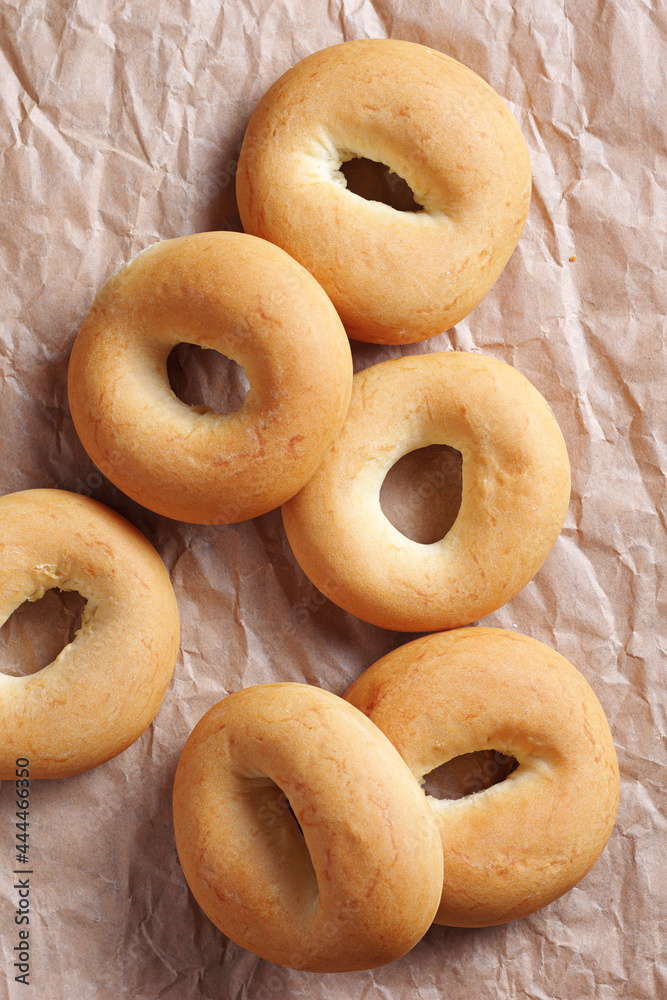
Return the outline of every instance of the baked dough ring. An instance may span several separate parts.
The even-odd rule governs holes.
[[[351,338],[380,343],[408,343],[423,340],[449,329],[475,307],[494,284],[519,240],[528,212],[531,184],[529,153],[515,118],[495,91],[474,72],[441,52],[410,42],[378,39],[345,42],[312,54],[282,76],[262,98],[252,116],[242,145],[237,174],[237,198],[244,229],[281,246],[315,276],[334,302]],[[400,212],[380,202],[366,200],[347,189],[340,163],[358,156],[380,162],[407,181],[422,212]]]
[[[0,674],[0,779],[14,779],[16,758],[28,757],[32,778],[60,778],[90,769],[122,752],[139,737],[156,715],[173,672],[179,646],[179,615],[174,593],[164,563],[143,535],[122,517],[93,499],[60,490],[34,489],[0,497],[0,626],[25,600],[36,601],[50,588],[78,591],[87,601],[78,633],[53,662],[32,675],[17,677]]]
[[[570,492],[569,462],[561,432],[545,400],[523,375],[507,364],[476,353],[447,352],[390,360],[355,375],[351,406],[343,429],[313,478],[283,509],[283,519],[292,550],[305,573],[333,602],[362,619],[388,629],[429,632],[468,624],[504,605],[534,576],[554,544],[564,523]],[[412,541],[395,529],[381,511],[379,493],[386,473],[404,454],[434,444],[447,444],[463,455],[462,501],[456,521],[444,538],[430,545]]]
[[[304,684],[283,683],[251,687],[228,697],[212,708],[196,726],[183,749],[174,784],[174,821],[178,853],[188,884],[201,907],[224,934],[259,956],[282,965],[311,971],[332,972],[374,968],[392,961],[412,948],[431,924],[440,897],[442,862],[438,831],[421,790],[390,743],[361,713],[333,694]],[[304,835],[288,810],[287,799]]]
[[[528,915],[571,889],[591,868],[603,850],[613,828],[619,800],[619,773],[613,742],[603,710],[586,680],[568,661],[546,645],[522,635],[498,629],[476,627],[428,636],[398,648],[366,670],[345,695],[389,737],[417,779],[456,756],[492,748],[517,759],[519,766],[509,777],[485,790],[455,801],[427,797],[439,824],[444,856],[443,893],[435,922],[453,926],[479,927],[507,922]]]
[[[156,244],[139,255],[105,284],[95,299],[75,343],[69,367],[69,401],[75,425],[85,449],[104,474],[126,494],[157,513],[194,523],[229,523],[254,517],[273,509],[297,492],[312,474],[339,429],[347,409],[352,377],[351,353],[343,327],[330,301],[314,279],[282,250],[256,238],[232,231],[192,235]],[[173,394],[167,376],[167,358],[174,345],[183,341],[221,352],[244,366],[251,386],[241,411],[219,415],[204,407],[188,407]]]

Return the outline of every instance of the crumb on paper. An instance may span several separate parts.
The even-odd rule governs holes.
[[[577,260],[577,259],[576,255],[573,255],[569,257],[569,262],[573,262]]]

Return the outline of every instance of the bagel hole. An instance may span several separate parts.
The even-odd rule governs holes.
[[[285,795],[285,799],[287,804],[287,808],[289,812],[293,818],[298,828],[300,834],[303,838],[303,831],[299,822],[289,801]]]
[[[454,524],[460,508],[462,496],[462,455],[457,450],[445,445],[433,445],[405,454],[387,473],[380,491],[380,506],[386,517],[396,529],[411,540],[424,544],[429,544],[441,540]]]
[[[419,212],[424,209],[415,200],[413,191],[405,180],[384,164],[362,157],[354,157],[342,163],[340,171],[346,179],[347,187],[351,192],[367,200],[377,201],[403,212]]]
[[[10,676],[27,676],[37,673],[54,660],[66,645],[72,642],[81,626],[83,612],[87,602],[85,598],[75,591],[61,591],[55,588],[47,591],[42,598],[34,602],[26,601],[12,613],[0,630],[0,672]]]
[[[458,756],[436,768],[424,777],[423,791],[432,798],[455,800],[484,790],[505,780],[519,766],[516,758],[504,754],[496,750],[483,750]]]
[[[300,898],[303,906],[309,907],[317,902],[319,889],[315,868],[305,836],[287,795],[281,787],[266,775],[261,775],[255,783],[255,795],[251,794],[254,782],[250,782],[248,800],[255,820],[253,838],[259,838],[261,851],[268,863],[272,861],[276,868],[276,878],[288,887],[290,894],[294,893]]]
[[[207,410],[219,414],[236,412],[243,407],[249,384],[243,367],[233,360],[215,350],[202,348],[198,345],[182,342],[175,346],[170,353],[167,362],[167,372],[172,392],[186,405]]]
[[[295,823],[301,837],[305,840],[302,829],[287,795],[279,785],[264,775],[260,780],[261,787],[266,798],[264,805],[263,817],[269,829],[273,827],[278,817],[283,817],[285,813],[289,813]]]

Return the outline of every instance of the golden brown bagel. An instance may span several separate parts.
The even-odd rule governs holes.
[[[224,699],[206,714],[189,737],[179,763],[174,786],[174,816],[177,850],[190,888],[202,908],[223,933],[252,952],[281,965],[313,971],[330,972],[375,968],[404,955],[422,936],[432,921],[440,897],[442,862],[438,832],[422,791],[390,743],[361,713],[333,694],[302,684],[284,683],[252,687]],[[289,812],[288,801],[303,834]]]
[[[569,463],[563,437],[545,400],[523,375],[509,365],[476,353],[447,352],[390,360],[355,375],[351,404],[343,429],[312,479],[282,510],[285,529],[298,562],[311,581],[336,604],[360,618],[385,628],[406,631],[429,631],[467,625],[507,603],[537,572],[559,535],[567,511],[570,489]],[[462,501],[456,521],[444,538],[430,545],[412,541],[396,530],[381,511],[379,493],[386,473],[404,454],[434,444],[447,444],[463,455]]]
[[[29,758],[32,778],[56,778],[79,773],[118,755],[139,737],[156,715],[173,672],[179,646],[179,616],[173,589],[161,558],[140,532],[114,511],[89,498],[60,490],[34,489],[0,497],[0,626],[23,601],[37,601],[47,589],[75,590],[87,599],[79,632],[51,663],[33,675],[16,677],[0,674],[0,779],[13,779],[17,757]]]
[[[351,338],[380,343],[411,343],[446,331],[470,312],[491,288],[518,242],[528,212],[531,184],[529,153],[515,118],[495,91],[474,72],[441,52],[407,41],[374,39],[345,42],[312,54],[284,74],[261,99],[252,116],[242,145],[237,174],[237,199],[244,230],[281,246],[315,276],[334,302]],[[366,200],[347,189],[340,164],[357,156],[382,163],[409,183],[421,212],[400,212],[380,202]]]
[[[601,854],[613,828],[619,800],[619,772],[613,742],[603,710],[586,680],[568,661],[546,645],[522,635],[498,629],[474,627],[429,636],[400,647],[368,668],[348,691],[345,698],[366,714],[391,740],[417,779],[458,755],[493,749],[517,759],[519,766],[507,779],[483,791],[457,800],[427,798],[438,821],[444,853],[444,876],[442,898],[435,921],[444,925],[476,927],[502,923],[526,916],[556,899],[583,878]]]
[[[216,232],[179,238],[153,245],[111,278],[98,293],[75,342],[69,366],[69,401],[75,425],[85,449],[104,474],[125,493],[148,508],[170,517],[196,523],[228,523],[254,517],[280,505],[306,483],[339,429],[348,405],[352,374],[349,343],[331,302],[313,278],[284,252],[266,242],[236,232]],[[183,341],[222,352],[244,366],[251,386],[241,410],[225,415],[186,405],[173,394],[167,376],[167,358],[174,345]]]

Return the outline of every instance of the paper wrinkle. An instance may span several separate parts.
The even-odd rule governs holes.
[[[667,920],[667,742],[665,475],[667,128],[665,13],[647,0],[569,6],[520,0],[509,7],[478,0],[445,4],[378,0],[241,0],[184,5],[176,0],[117,3],[8,0],[0,11],[0,161],[2,168],[0,347],[1,493],[45,485],[92,495],[129,518],[155,544],[171,573],[182,617],[182,650],[164,704],[148,731],[120,757],[87,774],[31,786],[31,829],[34,863],[33,990],[42,1000],[139,999],[293,1000],[571,998],[661,1000],[667,993],[664,927]],[[139,252],[159,240],[210,229],[241,229],[234,196],[235,171],[245,127],[259,97],[284,71],[312,51],[347,39],[388,36],[420,42],[460,59],[490,82],[513,109],[529,145],[534,177],[532,206],[524,235],[496,285],[476,310],[452,330],[409,348],[352,343],[356,371],[390,358],[449,349],[484,352],[518,367],[546,397],[563,431],[572,463],[573,496],[563,533],[533,582],[483,623],[529,634],[558,648],[590,681],[609,719],[622,771],[619,820],[604,855],[579,886],[544,910],[518,923],[480,930],[433,928],[409,955],[385,969],[330,977],[296,972],[260,961],[218,933],[188,892],[174,849],[170,789],[183,743],[202,714],[226,694],[251,684],[286,680],[315,683],[341,695],[365,667],[414,635],[384,632],[334,607],[305,579],[288,546],[278,511],[236,526],[183,525],[143,510],[119,492],[87,458],[74,431],[66,399],[67,362],[74,338],[99,286]],[[11,880],[13,787],[0,784],[0,956],[0,1000],[24,996],[11,977],[15,898]],[[201,356],[186,363],[188,384],[200,393],[223,391]],[[3,627],[2,640],[29,658],[37,640],[16,619]]]

